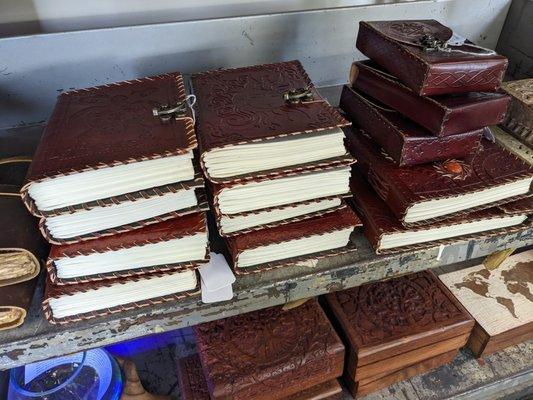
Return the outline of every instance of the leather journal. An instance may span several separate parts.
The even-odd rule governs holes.
[[[420,164],[453,158],[463,158],[477,150],[483,133],[481,129],[443,137],[437,137],[423,127],[411,121],[395,110],[391,109],[362,93],[345,85],[342,91],[340,106],[345,112],[347,116],[354,124],[372,137],[376,143],[380,145],[385,153],[399,166],[404,166]]]
[[[362,62],[353,62],[350,73],[350,86],[368,95],[384,105],[397,111],[416,123],[424,127],[435,136],[445,136],[459,134],[493,125],[499,124],[505,116],[510,97],[500,92],[476,92],[431,96],[420,96],[372,61],[367,60]]]
[[[284,62],[231,69],[224,69],[194,74],[191,79],[193,89],[198,101],[197,129],[201,165],[206,176],[210,181],[218,183],[254,180],[260,177],[271,177],[302,170],[308,167],[335,166],[347,165],[353,162],[344,145],[344,135],[340,128],[350,124],[321,97],[299,61]]]
[[[325,296],[326,308],[338,328],[338,332],[347,345],[347,356],[343,377],[352,395],[362,396],[436,367],[452,360],[458,351],[467,341],[473,327],[474,322],[468,313],[432,272],[425,271],[384,281],[371,283],[343,291],[331,293]]]
[[[200,358],[198,354],[193,355],[179,359],[178,362],[178,381],[180,390],[181,400],[211,400],[205,377],[202,368]],[[338,399],[338,396],[342,393],[342,389],[338,381],[335,379],[320,384],[292,395],[281,398],[284,400],[331,400]]]
[[[532,224],[528,221],[528,212],[523,210],[512,214],[504,212],[500,207],[494,207],[453,217],[427,225],[407,228],[402,225],[390,210],[387,205],[374,191],[362,177],[358,169],[354,168],[351,181],[351,186],[354,197],[355,207],[363,222],[364,233],[374,249],[379,254],[410,250],[417,250],[455,242],[462,240],[478,239],[520,230]]]
[[[502,89],[511,96],[511,100],[509,108],[502,125],[505,129],[531,148],[533,148],[533,78],[502,83]]]
[[[399,221],[405,226],[428,224],[457,215],[490,207],[522,198],[528,194],[533,176],[533,168],[517,156],[497,144],[483,139],[479,150],[465,159],[450,159],[445,161],[407,167],[399,167],[392,161],[382,155],[377,145],[365,134],[355,129],[349,132],[350,150],[357,156],[359,169],[376,192],[385,202]]]
[[[533,215],[533,198],[531,195],[530,197],[499,205],[499,208],[507,214],[514,215],[522,214]]]
[[[261,400],[274,400],[291,398],[298,393],[337,378],[342,374],[344,359],[344,347],[328,319],[315,299],[311,299],[300,306],[289,310],[284,310],[279,306],[256,311],[206,323],[194,327],[200,358],[211,399],[220,400],[232,399]]]
[[[491,50],[480,47],[454,33],[451,29],[434,20],[398,20],[394,21],[360,21],[356,47],[368,57],[383,67],[419,95],[435,95],[478,91],[495,91],[500,87],[507,65],[507,59]]]
[[[226,238],[236,274],[244,274],[262,271],[311,259],[317,259],[332,255],[353,251],[355,247],[350,241],[350,236],[355,228],[361,226],[361,221],[348,206],[334,212],[318,217],[268,229],[265,229]]]
[[[469,340],[468,345],[476,357],[481,357],[510,346],[533,339],[533,250],[529,250],[508,257],[500,266],[492,270],[487,269],[483,264],[443,274],[438,276],[458,300],[468,311],[476,321],[472,334]]]
[[[60,325],[87,320],[116,313],[120,313],[135,309],[154,306],[162,303],[176,301],[198,294],[200,290],[196,270],[186,270],[173,272],[157,272],[147,275],[71,285],[57,286],[47,280],[44,296],[43,307],[45,317],[50,323]]]
[[[50,281],[55,285],[85,283],[106,279],[123,278],[148,274],[154,272],[182,271],[196,268],[202,263],[208,263],[209,248],[208,235],[204,213],[195,213],[144,227],[140,229],[102,238],[98,240],[59,246],[53,246],[46,265]]]
[[[23,323],[31,303],[41,267],[48,256],[49,247],[40,234],[37,227],[37,220],[28,213],[21,199],[19,191],[27,165],[27,161],[13,158],[0,160],[0,305],[0,330],[15,328]]]
[[[59,97],[36,152],[21,193],[25,204],[34,215],[50,217],[85,210],[101,203],[118,205],[146,190],[173,191],[201,186],[201,177],[195,172],[193,151],[197,146],[192,115],[189,108],[181,74],[177,72],[63,93]],[[172,200],[175,204],[183,209],[197,205],[192,193],[182,194],[182,198]]]

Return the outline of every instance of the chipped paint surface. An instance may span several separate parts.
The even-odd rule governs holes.
[[[53,326],[44,321],[40,309],[43,288],[38,289],[26,323],[16,330],[3,332],[0,336],[0,369],[5,369],[35,361],[127,340],[138,337],[172,330],[292,301],[360,285],[364,283],[444,265],[436,260],[437,248],[427,250],[391,255],[376,256],[361,233],[352,236],[359,251],[319,260],[303,266],[291,266],[259,274],[240,277],[235,285],[235,295],[234,300],[215,304],[202,304],[198,297],[177,303],[153,307],[64,326]],[[469,258],[483,256],[507,247],[522,247],[532,243],[533,229],[528,229],[521,232],[488,239],[457,243],[457,246],[467,246]],[[448,258],[447,263],[462,261]]]

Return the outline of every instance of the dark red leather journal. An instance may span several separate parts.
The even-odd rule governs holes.
[[[503,120],[510,99],[507,95],[497,92],[477,92],[432,96],[420,96],[370,60],[355,62],[351,66],[350,83],[352,87],[363,92],[386,106],[396,110],[405,116],[423,127],[436,136],[444,136],[453,135],[482,128],[487,126],[499,124]]]
[[[207,323],[194,327],[200,356],[211,398],[218,400],[279,400],[341,376],[344,360],[344,346],[321,308],[314,298],[300,306],[289,310],[284,310],[280,307],[274,307],[261,310]]]
[[[481,129],[444,137],[437,137],[421,126],[406,118],[398,112],[384,106],[374,99],[345,85],[341,94],[340,106],[356,126],[370,135],[382,148],[387,156],[391,157],[397,165],[403,166],[420,164],[453,158],[462,158],[477,150],[483,133]]]
[[[464,159],[454,159],[427,164],[408,167],[399,167],[392,161],[382,155],[379,148],[371,138],[355,129],[347,133],[349,136],[349,149],[357,156],[359,169],[378,195],[384,200],[398,220],[406,226],[427,224],[454,216],[512,201],[526,196],[529,191],[533,174],[533,168],[517,156],[497,144],[483,139],[479,151]]]
[[[395,21],[360,21],[357,39],[357,48],[368,57],[386,69],[419,95],[434,95],[478,91],[495,91],[500,87],[507,65],[507,59],[491,50],[485,49],[467,41],[462,44],[452,39],[454,31],[434,20],[399,20]]]

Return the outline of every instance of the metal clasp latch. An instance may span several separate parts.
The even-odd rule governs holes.
[[[153,108],[153,115],[160,117],[162,121],[167,121],[174,117],[176,119],[186,116],[187,101],[178,102],[175,106],[168,105],[164,105],[157,107]]]
[[[311,90],[307,86],[302,88],[294,89],[289,90],[283,94],[283,97],[286,102],[293,104],[305,102],[314,100],[314,96]]]
[[[438,51],[444,51],[448,52],[451,50],[448,46],[447,41],[440,40],[433,36],[428,34],[425,34],[420,38],[419,42],[423,49],[423,51],[429,52]]]

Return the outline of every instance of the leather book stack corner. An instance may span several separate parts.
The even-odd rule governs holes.
[[[299,61],[286,62],[204,72],[192,75],[191,81],[198,107],[196,129],[199,145],[200,164],[206,178],[211,207],[215,216],[218,230],[232,248],[234,266],[245,266],[236,244],[252,240],[256,247],[250,251],[256,261],[247,263],[251,268],[235,268],[238,273],[256,272],[320,256],[325,250],[329,254],[343,253],[349,243],[348,234],[330,229],[321,236],[319,245],[315,246],[317,238],[310,226],[320,226],[330,215],[350,212],[343,199],[349,195],[350,166],[356,161],[346,148],[343,128],[351,124],[321,96]],[[275,234],[280,226],[300,234],[291,237],[295,242],[292,247],[285,243],[284,234]],[[263,254],[261,248],[265,247],[271,254]],[[264,244],[255,239],[265,237]]]
[[[276,307],[261,310],[199,325],[194,328],[197,341],[201,366],[192,358],[179,363],[180,373],[180,383],[184,399],[241,400],[295,400],[328,399],[342,391],[336,379],[341,376],[344,362],[344,347],[324,312],[315,299],[310,299],[301,306],[288,310]]]
[[[502,89],[511,96],[511,100],[509,108],[502,125],[505,129],[531,148],[533,148],[533,78],[502,83]]]
[[[381,282],[367,284],[344,291],[329,294],[325,296],[326,309],[338,328],[339,333],[347,345],[347,359],[343,375],[345,383],[353,396],[362,396],[442,365],[451,361],[469,338],[474,322],[466,310],[451,294],[432,272],[425,271]]]
[[[481,357],[510,346],[533,339],[533,303],[532,299],[533,281],[533,250],[528,250],[508,257],[501,265],[492,270],[487,269],[483,264],[443,274],[439,277],[457,299],[468,311],[476,321],[472,334],[469,340],[468,345],[476,357]]]

